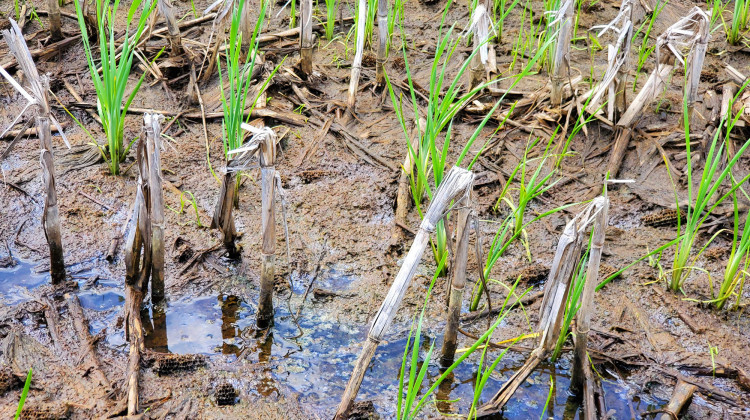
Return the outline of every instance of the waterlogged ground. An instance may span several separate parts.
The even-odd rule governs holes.
[[[249,363],[260,367],[252,378],[237,374],[228,381],[245,392],[243,398],[264,397],[291,392],[299,403],[310,408],[310,412],[323,418],[332,416],[348,379],[349,367],[355,360],[367,329],[340,316],[336,319],[324,310],[316,310],[318,305],[312,302],[296,324],[293,319],[298,301],[292,302],[292,314],[284,300],[277,311],[275,325],[268,333],[257,329],[255,323],[255,303],[250,299],[207,291],[205,295],[170,300],[166,306],[144,311],[147,348],[162,353],[210,355],[212,369]],[[503,419],[536,419],[544,416],[569,419],[577,418],[578,405],[568,394],[570,362],[566,356],[555,364],[545,363],[531,375],[505,409]],[[359,398],[372,401],[378,413],[385,417],[395,416],[398,380],[409,324],[400,324],[380,345],[362,386]],[[78,294],[82,306],[91,317],[90,332],[95,335],[104,329],[114,331],[106,335],[106,345],[116,351],[127,352],[122,331],[116,327],[125,300],[117,284],[99,279],[92,269],[79,273]],[[439,386],[434,399],[430,398],[425,412],[446,414],[466,412],[472,401],[477,378],[478,357],[470,357]],[[625,418],[658,408],[667,402],[656,396],[637,394],[627,380],[604,371],[602,383],[607,407],[615,418]],[[14,306],[34,300],[38,287],[48,282],[48,276],[35,272],[35,264],[20,260],[14,268],[0,270],[0,288],[3,305]],[[489,380],[480,402],[487,400],[524,362],[525,354],[508,351]],[[352,278],[330,270],[322,274],[317,285],[335,293],[348,293]],[[421,337],[421,353],[424,358],[431,344],[439,345],[439,335],[426,332]],[[444,372],[432,360],[423,391]],[[303,277],[293,283],[297,294],[304,293]],[[204,372],[199,370],[190,374],[198,380]],[[492,350],[487,356],[493,358],[501,352]],[[550,386],[554,395],[550,399]]]
[[[153,308],[148,302],[142,313],[148,347],[152,352],[207,355],[209,364],[195,371],[158,376],[150,365],[142,368],[141,405],[153,418],[229,418],[294,419],[331,418],[371,321],[400,266],[413,236],[405,230],[398,247],[391,246],[398,172],[407,150],[401,126],[393,115],[387,93],[372,87],[375,60],[365,60],[356,118],[347,128],[360,142],[392,165],[395,171],[369,163],[349,149],[334,132],[320,130],[345,101],[352,50],[348,23],[333,42],[315,45],[315,76],[306,82],[295,75],[297,38],[283,37],[261,47],[270,68],[287,58],[268,90],[268,108],[307,119],[301,127],[266,118],[265,123],[284,133],[277,166],[288,200],[291,263],[287,265],[282,224],[278,224],[276,322],[268,332],[258,331],[254,322],[259,279],[260,189],[255,171],[244,177],[235,217],[243,253],[239,261],[226,260],[221,250],[208,253],[192,267],[184,267],[191,257],[221,242],[216,232],[207,229],[219,189],[210,171],[223,165],[220,121],[208,119],[205,138],[201,118],[178,118],[170,128],[162,160],[163,176],[176,190],[166,190],[166,263],[167,305]],[[48,285],[46,244],[40,222],[42,193],[37,139],[22,138],[0,165],[0,343],[23,342],[35,371],[29,404],[63,404],[74,419],[105,418],[126,386],[127,347],[123,330],[124,268],[120,248],[112,264],[104,259],[113,237],[119,235],[135,195],[136,171],[108,176],[103,163],[85,166],[54,137],[56,177],[69,285],[57,291]],[[596,362],[610,419],[630,419],[664,406],[671,396],[677,374],[701,384],[685,417],[695,419],[750,419],[750,384],[737,380],[738,369],[749,373],[750,322],[745,311],[750,289],[742,290],[739,311],[716,311],[706,304],[726,264],[731,237],[721,233],[699,259],[681,294],[667,291],[662,275],[669,270],[673,251],[668,249],[659,260],[636,265],[596,294],[590,347],[606,355]],[[642,163],[655,138],[681,130],[682,74],[675,74],[659,102],[645,111],[639,127],[651,137],[636,132],[618,177],[637,182],[612,187],[603,263],[619,269],[675,237],[676,226],[648,227],[640,218],[674,204],[672,184],[658,152]],[[381,418],[395,418],[399,371],[412,320],[420,312],[435,266],[429,249],[365,378],[357,401],[371,401]],[[490,122],[468,155],[473,156],[484,141],[503,137],[473,167],[483,181],[473,191],[485,249],[508,211],[507,205],[494,209],[500,192],[531,139],[528,133],[509,127],[495,134],[495,122]],[[529,217],[578,200],[601,181],[613,135],[610,128],[595,121],[570,142],[570,155],[563,160],[563,181],[530,204]],[[539,419],[553,388],[545,414],[554,418],[577,418],[576,406],[568,403],[568,352],[555,365],[545,364],[535,371],[505,408],[506,419]],[[501,302],[520,271],[534,264],[549,268],[562,229],[572,212],[557,213],[527,227],[527,247],[513,244],[491,273],[493,303]],[[417,82],[426,87],[443,3],[408,2],[405,28],[409,62]],[[96,101],[79,41],[38,61],[39,70],[51,75],[51,89],[64,105],[77,101],[62,85],[65,80],[90,104]],[[431,396],[422,417],[466,415],[474,393],[479,356],[473,355]],[[185,68],[166,71],[166,85],[148,75],[133,105],[177,114],[197,108],[187,101]],[[750,75],[750,61],[744,49],[727,49],[719,28],[710,42],[700,91],[721,90],[724,62]],[[71,320],[69,298],[77,294],[93,338],[96,355],[112,389],[97,386]],[[423,360],[431,344],[440,349],[445,317],[445,281],[440,279],[427,308],[420,355]],[[539,301],[512,311],[496,331],[492,340],[508,340],[531,331],[538,321]],[[571,48],[571,67],[575,74],[602,76],[607,52],[594,51],[583,37]],[[479,402],[486,401],[523,363],[527,353],[509,351],[491,376]],[[505,23],[504,41],[495,49],[502,77],[515,58],[512,45],[520,31],[520,5]],[[607,0],[580,9],[579,34],[614,17],[621,3]],[[455,121],[448,161],[454,162],[482,115],[461,112]],[[5,128],[25,106],[20,96],[3,87],[0,91],[0,130]],[[92,139],[55,103],[52,109],[74,147],[84,147]],[[653,36],[674,22],[696,3],[672,0],[655,22]],[[39,20],[28,19],[24,32],[31,49],[47,46],[44,13]],[[209,37],[210,22],[184,33],[200,58]],[[17,385],[0,395],[0,418],[11,418],[21,393]],[[215,390],[227,381],[240,392],[234,406],[218,407]],[[201,87],[208,113],[219,109],[216,74]],[[513,89],[529,95],[549,80],[545,72],[528,76]],[[678,171],[686,164],[684,145],[674,141],[663,146]],[[84,110],[67,106],[101,144],[103,137],[99,126]],[[461,30],[469,14],[465,2],[452,5],[446,17]],[[275,11],[263,34],[289,29],[287,13]],[[386,64],[390,80],[401,83],[405,76],[403,62],[394,57]],[[127,140],[140,135],[142,116],[129,115],[124,126]],[[447,70],[450,79],[469,52],[461,44]],[[183,22],[194,18],[191,2],[173,2]],[[188,202],[180,213],[180,191],[194,195],[198,218]],[[463,324],[473,335],[486,331],[486,319]],[[477,258],[469,256],[470,285],[477,283]],[[427,382],[432,383],[441,373],[436,361],[430,361]],[[78,32],[76,21],[63,16],[64,30],[72,36]],[[0,2],[1,22],[12,12],[12,2]],[[412,231],[420,224],[413,208],[406,222]],[[319,113],[307,112],[292,84]],[[536,293],[543,286],[538,280],[519,285]],[[530,1],[536,25],[542,1]],[[556,111],[543,109],[540,124],[556,116]],[[653,66],[650,60],[638,78],[639,87]],[[685,179],[677,183],[677,196],[686,197]],[[352,16],[353,3],[342,2],[344,16]],[[0,42],[0,62],[7,62],[7,48]],[[59,337],[51,334],[54,307]],[[0,362],[7,364],[9,353],[0,346]],[[469,347],[473,340],[460,336],[459,347]],[[199,12],[209,5],[208,0],[194,1]],[[132,165],[136,154],[131,151],[122,168]],[[498,98],[488,95],[480,100],[492,104]],[[43,12],[45,2],[30,1]],[[740,173],[750,166],[743,157]],[[528,156],[539,157],[542,145]],[[62,11],[73,14],[71,2]],[[135,84],[141,70],[130,76]],[[0,151],[9,143],[0,139]]]

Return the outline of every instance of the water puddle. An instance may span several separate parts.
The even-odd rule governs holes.
[[[248,395],[267,396],[279,392],[279,385],[299,393],[299,403],[316,408],[322,416],[332,417],[366,335],[366,325],[356,325],[344,319],[333,319],[320,307],[308,301],[297,323],[292,319],[309,278],[296,278],[292,282],[296,295],[290,312],[284,297],[276,299],[277,308],[274,327],[268,331],[257,330],[255,323],[256,304],[233,295],[217,294],[185,297],[168,302],[164,308],[143,309],[146,346],[156,351],[184,354],[199,353],[211,356],[224,355],[230,363],[240,357],[261,367],[262,374],[241,380],[240,385]],[[543,364],[528,378],[505,408],[502,419],[538,419],[543,415],[551,384],[554,383],[554,394],[546,408],[546,417],[574,419],[578,416],[577,407],[568,403],[569,362],[564,359],[555,364]],[[381,416],[393,417],[397,401],[398,379],[409,325],[397,325],[378,348],[373,363],[364,380],[358,399],[372,400]],[[123,331],[115,325],[125,303],[121,285],[114,281],[76,275],[79,280],[79,296],[82,306],[94,314],[90,320],[92,334],[107,328],[107,344],[124,352],[126,348]],[[477,377],[479,354],[467,358],[439,387],[424,410],[429,413],[467,413],[473,398]],[[666,403],[647,395],[634,395],[627,382],[603,371],[603,386],[607,408],[617,418],[630,417],[659,407]],[[0,270],[0,304],[14,305],[33,298],[32,291],[48,281],[48,275],[35,273],[32,263],[20,261],[15,267]],[[486,402],[524,362],[525,355],[508,352],[489,380],[479,402]],[[354,278],[332,270],[321,276],[318,286],[341,293],[348,288]],[[422,357],[433,341],[439,350],[441,331],[428,331],[422,337]],[[422,393],[442,374],[434,355]],[[500,352],[493,352],[488,355],[491,362]]]
[[[25,261],[14,260],[15,266],[0,269],[0,303],[7,305],[16,305],[32,299],[32,291],[38,287],[49,282],[49,275],[45,273],[37,273],[35,270],[36,265]]]

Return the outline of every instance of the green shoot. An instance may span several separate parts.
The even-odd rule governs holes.
[[[290,28],[294,28],[297,27],[297,15],[296,4],[296,0],[290,0]],[[265,6],[265,2],[261,2],[264,3],[262,6],[263,7]]]
[[[527,147],[521,160],[509,177],[493,209],[497,210],[501,202],[505,202],[513,211],[515,220],[513,233],[515,237],[521,234],[524,224],[523,220],[529,203],[535,198],[543,194],[553,187],[559,180],[549,182],[556,173],[554,166],[546,175],[542,175],[542,171],[548,158],[551,156],[550,151],[550,146],[554,140],[559,128],[559,125],[553,133],[545,149],[544,154],[535,171],[531,175],[527,180],[527,165],[535,159],[528,159],[528,154],[533,147],[539,142],[540,138],[537,138]],[[520,176],[518,188],[518,198],[516,204],[511,200],[508,193],[513,181],[520,172]]]
[[[192,192],[188,191],[182,191],[179,198],[180,200],[180,206],[179,210],[175,210],[170,207],[167,204],[167,208],[178,214],[183,214],[186,202],[186,201],[190,203],[194,210],[196,219],[196,223],[198,227],[204,227],[201,222],[199,213],[196,199]],[[190,197],[187,201],[185,198],[185,195],[189,195]]]
[[[694,179],[693,174],[689,131],[690,127],[686,99],[683,103],[684,113],[684,128],[687,158],[686,170],[687,174],[688,203],[684,231],[678,219],[678,236],[680,240],[676,247],[669,287],[674,291],[679,291],[691,270],[688,261],[698,236],[698,231],[712,211],[734,192],[741,185],[750,178],[750,174],[731,187],[728,192],[723,195],[715,197],[724,180],[731,176],[731,172],[750,143],[750,138],[736,152],[733,158],[724,164],[723,154],[725,145],[733,128],[742,112],[738,113],[733,119],[731,115],[722,116],[720,127],[726,126],[725,140],[719,145],[719,137],[722,130],[717,130],[706,156],[705,165],[700,179]],[[741,88],[737,95],[743,91],[750,81],[749,79]],[[730,110],[732,105],[738,96],[735,96],[730,103]],[[694,192],[693,187],[697,181],[698,190]],[[724,169],[720,171],[723,164]]]
[[[747,26],[750,15],[750,0],[735,0],[734,13],[733,11],[731,25],[727,33],[727,42],[733,45],[737,45],[744,37],[744,31]]]
[[[328,41],[331,41],[333,38],[335,22],[336,6],[336,0],[325,0],[326,8],[326,20],[324,24],[325,36]]]
[[[732,247],[730,256],[725,271],[723,280],[717,297],[714,302],[717,309],[722,309],[728,300],[734,295],[738,285],[741,290],[737,293],[738,301],[741,293],[745,277],[744,270],[739,270],[743,260],[746,261],[745,266],[747,266],[747,258],[750,247],[750,211],[747,212],[742,230],[741,237],[738,243],[739,229],[739,215],[736,194],[733,194],[734,214],[734,225]]]
[[[115,0],[112,6],[107,2],[96,2],[101,70],[101,77],[95,63],[93,53],[94,48],[90,45],[82,10],[79,0],[74,0],[83,41],[84,49],[89,69],[97,94],[97,110],[107,139],[108,151],[106,154],[103,146],[98,146],[108,165],[112,174],[119,175],[119,163],[125,158],[133,142],[124,148],[123,142],[125,117],[129,107],[144,80],[145,72],[126,99],[125,92],[135,53],[135,46],[139,43],[150,15],[156,6],[156,1],[148,0],[134,0],[131,4],[125,20],[125,34],[121,46],[121,52],[118,60],[118,47],[115,41],[115,17],[121,0]],[[130,26],[142,4],[143,8],[138,19],[134,34],[130,35]]]
[[[252,72],[258,52],[258,48],[256,39],[264,20],[267,2],[263,1],[249,44],[252,48],[245,58],[244,62],[241,61],[243,35],[240,29],[240,23],[244,1],[240,3],[234,10],[230,30],[230,34],[226,49],[226,68],[223,72],[220,59],[218,67],[221,87],[226,79],[229,83],[228,92],[220,91],[224,114],[222,137],[225,157],[230,150],[237,149],[242,145],[244,133],[241,127],[244,117],[251,81],[249,76]],[[251,106],[255,105],[254,101]]]
[[[554,389],[554,381],[553,376],[550,376],[550,389],[541,415],[540,416],[540,420],[542,420],[549,417],[545,417],[545,415],[549,406],[551,401],[555,394]]]
[[[29,391],[32,378],[32,368],[30,368],[23,388],[14,418],[14,420],[18,420],[21,414]]]
[[[656,48],[655,43],[651,47],[649,44],[650,35],[657,18],[666,6],[669,0],[658,0],[655,8],[648,21],[643,23],[634,34],[632,39],[634,43],[636,38],[641,32],[644,26],[648,23],[645,33],[643,33],[643,38],[638,51],[638,58],[636,74],[633,84],[633,91],[636,92],[638,77],[643,66]]]

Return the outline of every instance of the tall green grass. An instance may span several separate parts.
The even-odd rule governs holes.
[[[692,269],[689,259],[698,238],[699,230],[712,211],[726,199],[732,195],[737,188],[750,178],[750,174],[743,178],[740,182],[736,183],[723,195],[719,194],[719,190],[724,182],[732,176],[732,170],[750,144],[750,139],[746,140],[731,159],[725,160],[723,154],[731,132],[742,112],[732,117],[731,113],[722,117],[720,127],[726,127],[723,142],[719,142],[722,133],[722,129],[717,129],[706,155],[705,164],[699,179],[694,176],[694,170],[691,157],[690,127],[687,109],[687,99],[683,101],[684,115],[683,121],[687,156],[686,163],[688,199],[686,219],[684,225],[678,220],[678,233],[679,241],[676,246],[669,287],[674,291],[679,291]],[[750,82],[748,79],[730,103],[730,110],[733,103]],[[678,209],[680,203],[675,194]],[[700,250],[699,255],[708,243]],[[697,183],[698,189],[693,191]],[[710,238],[709,243],[714,239]]]
[[[108,2],[96,2],[101,73],[100,77],[93,53],[94,49],[90,44],[82,10],[79,0],[75,0],[75,7],[82,36],[85,54],[97,95],[97,111],[102,123],[107,140],[108,151],[102,146],[97,144],[109,167],[111,173],[115,175],[119,174],[119,165],[130,149],[132,142],[125,147],[123,143],[125,116],[145,77],[145,72],[141,77],[129,95],[124,97],[135,54],[135,46],[139,43],[150,15],[156,6],[156,0],[134,0],[131,4],[125,19],[126,30],[121,46],[121,52],[118,59],[118,46],[115,41],[115,23],[120,0],[115,0],[113,6]],[[137,22],[134,35],[129,32],[132,22]],[[139,11],[142,5],[144,10]]]
[[[731,252],[719,291],[714,303],[717,309],[722,309],[730,298],[737,294],[737,306],[739,306],[739,301],[750,261],[748,257],[748,251],[750,251],[750,210],[747,212],[740,236],[740,221],[736,193],[733,197],[734,205],[734,221],[733,236]],[[741,268],[744,260],[744,268]],[[736,291],[739,286],[739,292]]]
[[[727,34],[727,41],[733,45],[739,44],[744,37],[745,29],[747,28],[750,18],[750,0],[734,0],[734,8],[732,16],[732,20],[728,29],[726,30]]]
[[[230,150],[238,149],[242,145],[244,134],[241,125],[245,120],[244,114],[248,99],[251,83],[250,76],[254,67],[258,52],[257,37],[263,24],[266,13],[267,2],[263,1],[249,44],[252,48],[242,61],[242,41],[243,35],[240,29],[240,23],[244,2],[239,2],[239,6],[234,8],[230,29],[230,33],[226,48],[226,69],[222,70],[221,60],[218,60],[218,69],[220,81],[220,96],[224,113],[222,137],[225,158]],[[225,79],[230,84],[225,94],[223,87]],[[253,101],[251,108],[256,105]]]

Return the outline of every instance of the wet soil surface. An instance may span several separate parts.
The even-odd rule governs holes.
[[[218,233],[207,229],[220,187],[210,172],[223,165],[220,120],[208,120],[206,142],[200,118],[178,118],[168,131],[162,162],[164,177],[174,188],[166,188],[166,225],[167,303],[142,310],[147,351],[141,382],[141,405],[148,418],[332,418],[367,332],[368,322],[381,304],[413,236],[405,230],[402,246],[392,247],[398,169],[406,154],[405,138],[386,93],[373,87],[375,66],[364,67],[355,120],[346,129],[393,168],[370,164],[350,151],[333,131],[319,129],[345,105],[352,45],[343,32],[334,42],[318,41],[314,56],[316,74],[306,82],[295,74],[297,38],[283,38],[262,46],[269,67],[287,57],[268,93],[268,108],[307,121],[300,126],[265,119],[284,133],[277,165],[287,195],[291,261],[286,261],[283,228],[278,224],[276,313],[274,327],[262,331],[255,324],[260,268],[260,172],[248,171],[240,188],[239,207],[234,211],[242,248],[241,259],[230,259],[220,250],[205,253],[195,264],[187,265],[192,257],[222,242]],[[64,287],[50,287],[47,247],[40,221],[43,202],[37,138],[23,138],[2,162],[3,185],[0,189],[0,373],[23,379],[29,367],[34,369],[28,408],[78,418],[102,418],[111,413],[124,392],[128,350],[124,329],[124,265],[120,248],[112,262],[105,259],[113,238],[120,235],[136,193],[136,170],[109,176],[103,163],[86,166],[54,136],[57,181],[68,281]],[[666,405],[678,375],[700,385],[685,418],[748,418],[750,391],[743,372],[749,372],[750,323],[744,309],[750,292],[742,290],[739,309],[718,312],[706,304],[726,264],[732,237],[721,233],[699,259],[681,294],[668,292],[658,265],[637,264],[597,293],[590,345],[601,358],[596,361],[609,418],[636,418]],[[613,187],[603,264],[619,269],[675,237],[676,225],[646,226],[641,217],[674,206],[674,195],[664,164],[647,171],[640,158],[651,142],[636,135],[618,177],[639,182]],[[373,402],[374,416],[395,417],[399,370],[412,320],[421,308],[435,265],[429,250],[367,374],[357,400]],[[605,125],[594,121],[570,143],[573,154],[563,162],[564,181],[531,203],[529,215],[581,200],[591,186],[600,185],[614,133]],[[490,122],[480,137],[502,136],[502,143],[486,151],[474,169],[490,179],[474,188],[483,243],[488,245],[508,207],[493,208],[506,178],[519,161],[530,138],[526,132],[508,128],[493,134],[497,122]],[[566,353],[557,363],[541,365],[522,386],[502,413],[508,419],[540,418],[553,385],[546,416],[574,419],[581,411],[568,397],[570,355]],[[529,251],[515,243],[493,269],[492,296],[499,303],[520,270],[533,265],[549,268],[560,233],[575,209],[547,217],[527,228]],[[426,87],[443,4],[427,5],[406,2],[408,55],[415,79]],[[53,91],[63,104],[77,102],[60,82],[65,79],[90,104],[96,100],[79,41],[37,63],[41,71],[51,74]],[[473,397],[480,355],[472,355],[442,384],[423,414],[426,418],[465,414]],[[132,106],[181,114],[198,108],[188,104],[182,68],[167,76],[169,89],[149,75]],[[639,126],[652,132],[679,132],[682,74],[678,72],[662,97],[659,113],[651,106]],[[727,49],[720,29],[711,43],[703,73],[722,82],[724,62],[750,74],[748,52]],[[422,357],[433,343],[439,349],[445,322],[445,280],[440,279],[427,308]],[[530,332],[538,322],[539,300],[512,311],[492,338],[500,342]],[[111,385],[97,381],[73,324],[72,295],[78,295],[101,367]],[[523,345],[506,354],[479,399],[486,402],[528,357]],[[607,53],[591,55],[584,38],[571,51],[571,66],[576,73],[602,75]],[[604,1],[582,9],[579,32],[613,19],[620,3]],[[448,160],[454,161],[481,117],[467,112],[457,116]],[[513,11],[505,25],[507,41],[498,46],[498,67],[507,72],[521,11]],[[0,91],[0,122],[4,129],[25,104],[5,83]],[[9,418],[15,411],[22,383],[10,379],[0,385],[0,417]],[[67,123],[66,133],[76,151],[91,140],[54,101],[54,115]],[[24,31],[31,49],[46,46],[45,15],[28,21]],[[657,20],[654,34],[667,27],[693,4],[674,1]],[[99,125],[81,108],[67,107],[100,143],[105,141]],[[202,89],[208,113],[219,109],[217,74]],[[515,89],[530,94],[547,82],[546,73],[526,77]],[[455,4],[446,17],[461,29],[469,14],[465,4]],[[665,147],[681,172],[686,160],[679,140]],[[403,60],[392,58],[386,66],[391,80],[404,80]],[[126,140],[140,135],[141,115],[127,116]],[[263,33],[287,30],[288,19],[274,13]],[[209,38],[210,22],[183,36],[206,44]],[[544,275],[526,279],[521,285],[537,292],[543,289]],[[470,50],[460,48],[447,70],[450,77]],[[463,323],[469,333],[482,334],[486,319]],[[298,86],[317,113],[306,111],[290,85]],[[193,20],[191,3],[174,2],[179,15]],[[428,369],[429,384],[441,374],[435,359]],[[419,215],[412,208],[407,223],[410,230],[419,226]],[[197,212],[174,191],[191,192]],[[76,21],[63,17],[65,32],[76,34]],[[477,260],[470,256],[470,282],[477,281]],[[671,265],[672,251],[667,250],[659,261],[666,271]],[[185,360],[162,362],[166,353],[185,356]],[[700,90],[719,88],[721,83],[706,81]],[[0,13],[12,14],[12,4],[2,2]],[[474,340],[460,336],[459,347],[468,347]],[[641,86],[651,69],[647,64],[638,80]],[[345,17],[352,14],[353,4],[343,3]],[[4,43],[0,48],[3,64],[9,60]],[[197,11],[209,6],[207,1],[195,1]],[[678,183],[678,195],[686,196],[685,183]],[[528,3],[536,12],[544,7],[537,1]],[[135,162],[132,151],[122,168]],[[44,2],[30,2],[42,11]],[[718,225],[731,229],[728,219]],[[73,14],[72,3],[62,9]]]

